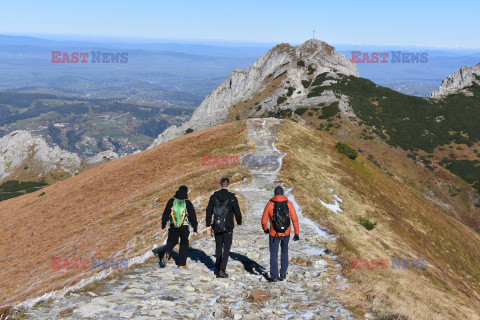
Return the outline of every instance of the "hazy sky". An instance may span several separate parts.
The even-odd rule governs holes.
[[[79,1],[51,0],[21,0],[11,1],[3,0],[0,9],[0,34],[65,34],[203,40],[203,39],[220,40],[300,43],[312,37],[312,29],[316,29],[316,38],[335,44],[404,45],[480,48],[480,20],[478,16],[480,9],[480,0],[435,1],[407,0],[388,1],[307,0],[271,1],[251,0],[223,1],[211,0],[196,1],[174,0],[169,1],[153,0],[83,0]]]

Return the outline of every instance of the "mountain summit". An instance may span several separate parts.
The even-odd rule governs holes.
[[[172,126],[163,132],[153,143],[152,147],[173,139],[185,133],[187,129],[199,130],[231,120],[255,116],[269,112],[276,112],[278,108],[284,109],[288,104],[288,108],[293,109],[313,104],[334,102],[339,99],[331,92],[326,91],[321,96],[309,97],[307,88],[315,79],[317,75],[324,74],[331,78],[330,83],[340,76],[338,74],[358,76],[357,67],[343,54],[336,52],[335,48],[320,40],[311,39],[298,46],[292,46],[286,43],[277,45],[263,55],[251,66],[244,70],[236,68],[225,81],[210,93],[195,111],[190,120],[178,127]]]

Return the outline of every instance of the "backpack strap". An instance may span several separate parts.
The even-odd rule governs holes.
[[[274,238],[278,237],[278,232],[275,230],[275,228],[273,228],[273,221],[272,221],[271,222],[271,229],[272,227],[274,230],[275,232]],[[272,200],[272,201],[274,205],[273,209],[272,220],[273,220],[273,216],[275,215],[275,206],[277,202]]]
[[[185,203],[184,210],[183,212],[181,225],[183,225],[183,223],[186,222],[184,221],[188,219],[187,210],[187,204],[185,199]]]
[[[176,199],[174,197],[173,199],[171,211],[171,220],[174,224],[175,226],[175,220],[174,211],[173,206],[174,208],[174,203]]]

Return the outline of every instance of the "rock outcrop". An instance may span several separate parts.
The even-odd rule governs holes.
[[[464,66],[459,69],[453,73],[443,80],[438,90],[433,92],[431,95],[431,98],[441,98],[451,94],[460,93],[467,95],[472,95],[472,93],[466,89],[474,83],[480,85],[480,62],[475,66]]]
[[[108,161],[119,158],[118,154],[110,150],[102,152],[82,162],[78,154],[66,151],[57,146],[51,148],[41,136],[33,136],[29,131],[23,130],[19,130],[9,133],[0,139],[0,183],[5,180],[9,179],[22,180],[34,180],[45,179],[49,181],[63,180],[75,174],[85,165],[90,167]]]
[[[172,126],[168,128],[153,142],[152,147],[173,139],[186,133],[188,129],[199,130],[231,120],[257,116],[269,111],[275,112],[279,108],[286,108],[295,109],[302,106],[335,101],[339,99],[331,91],[327,91],[321,97],[307,98],[308,91],[301,82],[308,79],[312,79],[317,75],[325,72],[334,77],[340,74],[358,76],[356,65],[341,53],[336,52],[335,48],[322,41],[312,39],[298,46],[292,46],[288,44],[279,44],[263,55],[251,66],[244,70],[236,68],[225,81],[210,93],[196,110],[189,121],[178,127]]]
[[[30,132],[23,130],[18,130],[6,135],[0,139],[0,182],[10,177],[17,179],[22,177],[35,178],[42,178],[51,173],[64,173],[73,176],[81,164],[81,160],[78,155],[61,149],[57,146],[53,148],[49,147],[44,139],[36,136],[32,136]]]
[[[95,165],[108,161],[114,160],[119,158],[118,154],[112,150],[108,150],[99,153],[94,156],[90,157],[84,162],[89,165]]]

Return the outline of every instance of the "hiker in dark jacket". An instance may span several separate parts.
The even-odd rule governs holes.
[[[187,266],[186,262],[189,248],[189,222],[193,229],[193,235],[197,235],[197,228],[198,224],[195,210],[193,205],[188,199],[188,188],[185,186],[181,186],[176,193],[175,196],[168,201],[162,216],[162,231],[164,232],[166,228],[166,224],[170,221],[170,226],[166,245],[162,247],[152,250],[154,254],[158,254],[160,259],[160,267],[165,267],[164,257],[168,253],[177,245],[180,238],[180,246],[179,251],[178,266],[183,268]]]
[[[274,190],[274,196],[266,205],[261,221],[262,227],[265,233],[269,234],[270,262],[270,277],[269,281],[276,282],[279,278],[281,281],[286,279],[288,264],[288,247],[291,230],[290,219],[293,223],[294,229],[294,241],[299,241],[299,227],[298,218],[294,207],[287,197],[283,195],[284,192],[282,186],[277,186]],[[279,208],[278,204],[287,206],[285,208],[288,213],[285,221],[288,221],[288,227],[283,230],[278,230],[279,226],[284,228],[284,223],[274,224],[274,215],[282,215]],[[278,257],[279,245],[281,248],[281,260],[280,279],[278,272]],[[270,220],[270,229],[268,223]]]
[[[233,238],[234,220],[234,216],[238,226],[241,226],[242,222],[242,216],[236,195],[228,191],[229,183],[229,178],[222,178],[220,185],[221,189],[213,193],[206,209],[206,219],[207,233],[211,234],[213,225],[213,231],[215,236],[216,248],[216,262],[215,264],[217,276],[223,278],[227,278],[229,274],[225,273]],[[224,205],[226,212],[221,211]],[[214,221],[212,222],[212,217]]]
[[[282,111],[280,107],[277,109],[277,115],[279,119],[282,119]]]

